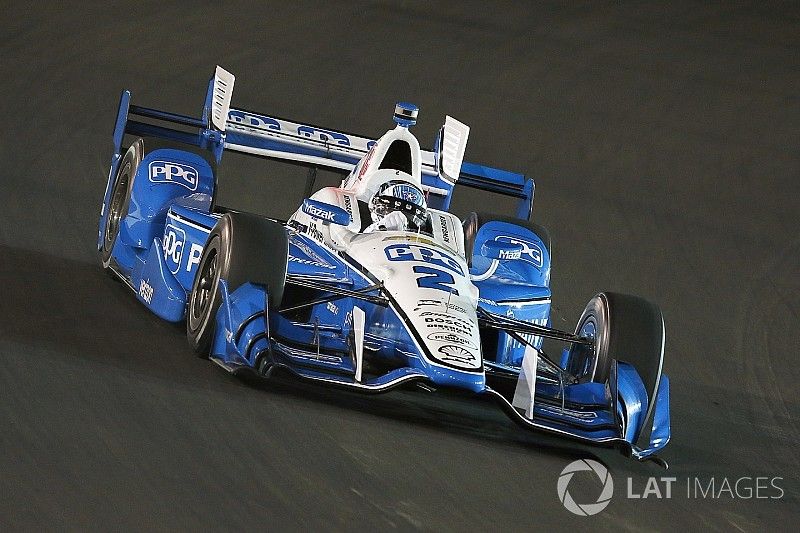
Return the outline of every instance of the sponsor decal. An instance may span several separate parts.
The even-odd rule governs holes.
[[[438,307],[443,307],[450,310],[460,313],[466,314],[467,310],[463,307],[451,303],[438,300],[430,299],[420,299],[417,303],[417,307],[413,310],[418,312],[421,308],[429,306]]]
[[[477,356],[469,350],[461,346],[455,345],[447,345],[439,347],[438,351],[440,360],[452,363],[458,366],[467,366],[474,367],[477,360]]]
[[[298,249],[310,259],[304,259],[296,257],[290,255],[289,260],[304,264],[308,264],[318,266],[329,269],[335,269],[336,267],[324,259],[302,240],[291,238],[291,244]],[[300,226],[303,233],[307,233],[307,226],[297,224]]]
[[[302,125],[304,126],[298,126],[297,131],[298,136],[301,136],[318,140],[327,143],[333,143],[344,146],[350,146],[350,139],[345,135],[341,133],[323,129]]]
[[[325,263],[321,263],[319,262],[297,257],[295,256],[289,255],[288,260],[290,262],[316,267],[328,269],[335,269],[336,267],[332,265]]]
[[[234,125],[243,126],[255,129],[266,130],[280,130],[280,123],[276,120],[272,118],[238,110],[230,110],[228,114],[228,121]]]
[[[396,235],[394,236],[388,236],[383,239],[383,241],[399,241],[419,243],[425,244],[433,246],[440,246],[436,242],[427,237],[419,236]]]
[[[473,349],[477,349],[477,347],[471,339],[457,335],[451,332],[442,332],[440,331],[431,333],[426,337],[430,340],[442,342],[447,342],[456,345],[465,346]]]
[[[506,242],[522,246],[522,250],[519,252],[520,256],[518,257],[508,258],[511,259],[518,259],[529,262],[538,268],[541,268],[543,264],[543,254],[541,248],[538,244],[515,237],[502,235],[499,235],[494,238],[495,241],[502,242]]]
[[[350,196],[345,194],[344,196],[343,194],[344,206],[346,211],[350,216],[351,222],[353,219],[353,214],[352,201],[350,197]]]
[[[500,250],[498,255],[500,260],[516,260],[521,258],[522,250]]]
[[[315,241],[322,242],[324,239],[322,232],[318,230],[316,223],[312,222],[307,228],[306,233],[309,237],[315,240]]]
[[[180,163],[157,160],[149,163],[149,180],[154,183],[168,183],[180,185],[192,191],[196,191],[198,184],[198,171],[192,166]]]
[[[598,415],[594,412],[588,411],[587,412],[574,410],[565,407],[561,409],[561,406],[556,407],[552,407],[545,404],[539,407],[544,411],[548,411],[558,415],[559,416],[564,416],[572,418],[578,421],[590,421],[596,419]]]
[[[492,300],[484,298],[479,296],[478,299],[479,302],[481,302],[494,306],[498,306],[498,303]]]
[[[437,321],[433,319],[426,319],[425,322],[426,322],[425,326],[429,329],[433,329],[441,331],[448,331],[466,336],[470,336],[471,332],[461,327],[455,325],[445,324]]]
[[[162,244],[165,261],[169,269],[172,274],[177,274],[180,268],[183,250],[186,239],[186,235],[184,230],[168,223],[165,227],[165,232]]]
[[[471,324],[465,324],[449,317],[433,316],[423,317],[423,320],[426,328],[457,333],[466,336],[472,336],[472,328]]]
[[[193,266],[198,265],[202,256],[203,250],[203,246],[195,243],[192,243],[189,254],[189,257],[187,262],[186,271],[189,272],[193,269]]]
[[[427,263],[441,267],[463,276],[463,271],[461,266],[457,260],[442,252],[429,248],[413,244],[399,244],[387,246],[384,250],[387,258],[391,261],[414,261]]]
[[[374,153],[374,149],[375,143],[370,148],[368,153],[364,159],[358,174],[357,180],[360,180],[367,171],[369,167],[370,161]]]
[[[332,313],[334,315],[338,315],[339,309],[337,305],[336,305],[332,302],[328,302],[326,306],[328,311]]]
[[[450,236],[448,228],[447,221],[446,217],[439,215],[441,228],[442,232],[442,239],[446,242],[450,242]]]
[[[149,284],[149,280],[141,279],[139,289],[139,294],[144,301],[148,304],[150,304],[152,300],[154,293],[154,288]]]
[[[427,311],[420,313],[420,317],[438,317],[446,319],[452,322],[460,324],[464,327],[471,328],[473,324],[472,320],[467,319],[444,313],[435,312],[431,311]]]
[[[304,205],[304,211],[309,215],[313,217],[328,221],[332,221],[335,217],[335,214],[331,211],[322,209],[311,203],[309,203]]]

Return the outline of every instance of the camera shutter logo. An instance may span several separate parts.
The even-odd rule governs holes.
[[[605,466],[598,462],[590,459],[584,459],[575,461],[567,465],[561,473],[557,483],[557,490],[559,499],[566,509],[574,514],[581,516],[589,516],[597,514],[607,507],[613,495],[613,479]],[[592,471],[598,478],[603,486],[602,490],[596,502],[580,504],[575,502],[567,489],[570,481],[575,473],[582,471]]]

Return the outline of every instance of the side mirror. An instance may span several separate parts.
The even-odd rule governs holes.
[[[513,243],[505,241],[488,240],[481,246],[480,254],[485,257],[496,260],[516,260],[521,258],[522,250],[522,245],[517,243]]]
[[[349,225],[351,220],[349,214],[343,209],[337,206],[316,200],[308,199],[304,199],[302,206],[302,211],[311,217],[326,223],[330,223],[343,226]]]

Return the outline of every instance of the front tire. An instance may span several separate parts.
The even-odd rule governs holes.
[[[224,214],[211,231],[203,252],[193,284],[187,308],[187,338],[194,351],[201,357],[207,357],[213,342],[217,312],[223,300],[219,288],[221,279],[225,279],[231,292],[248,282],[265,286],[272,308],[280,304],[285,283],[288,252],[288,242],[284,226],[255,215],[237,212]]]
[[[565,369],[583,382],[605,383],[609,376],[612,361],[617,360],[634,364],[640,373],[645,369],[657,369],[656,373],[660,375],[663,359],[664,337],[664,326],[662,314],[658,306],[640,297],[612,292],[604,292],[596,295],[589,301],[576,326],[575,334],[594,339],[594,346],[573,345],[568,354]],[[642,376],[646,384],[649,380],[646,376]]]

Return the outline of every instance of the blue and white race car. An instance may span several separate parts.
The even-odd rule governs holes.
[[[638,459],[654,459],[670,438],[668,377],[663,374],[664,326],[659,307],[638,297],[608,292],[596,294],[589,302],[572,333],[551,328],[550,237],[543,227],[531,222],[534,181],[522,175],[462,161],[470,128],[448,116],[431,151],[423,151],[410,129],[417,121],[417,107],[404,103],[396,104],[393,127],[377,140],[230,107],[235,77],[218,66],[208,88],[202,119],[131,105],[129,91],[123,91],[113,135],[114,151],[100,219],[97,245],[103,267],[126,283],[146,307],[165,320],[185,323],[191,348],[231,372],[250,371],[266,377],[282,368],[304,379],[365,392],[383,392],[412,383],[427,391],[455,391],[492,398],[520,425],[598,445],[613,446]],[[306,199],[289,220],[278,220],[217,205],[217,167],[226,150],[309,167]],[[470,213],[463,221],[448,212],[454,187],[470,187],[517,198],[516,216]],[[342,185],[312,192],[317,168],[342,172]],[[545,336],[565,343],[558,361],[542,349]]]

